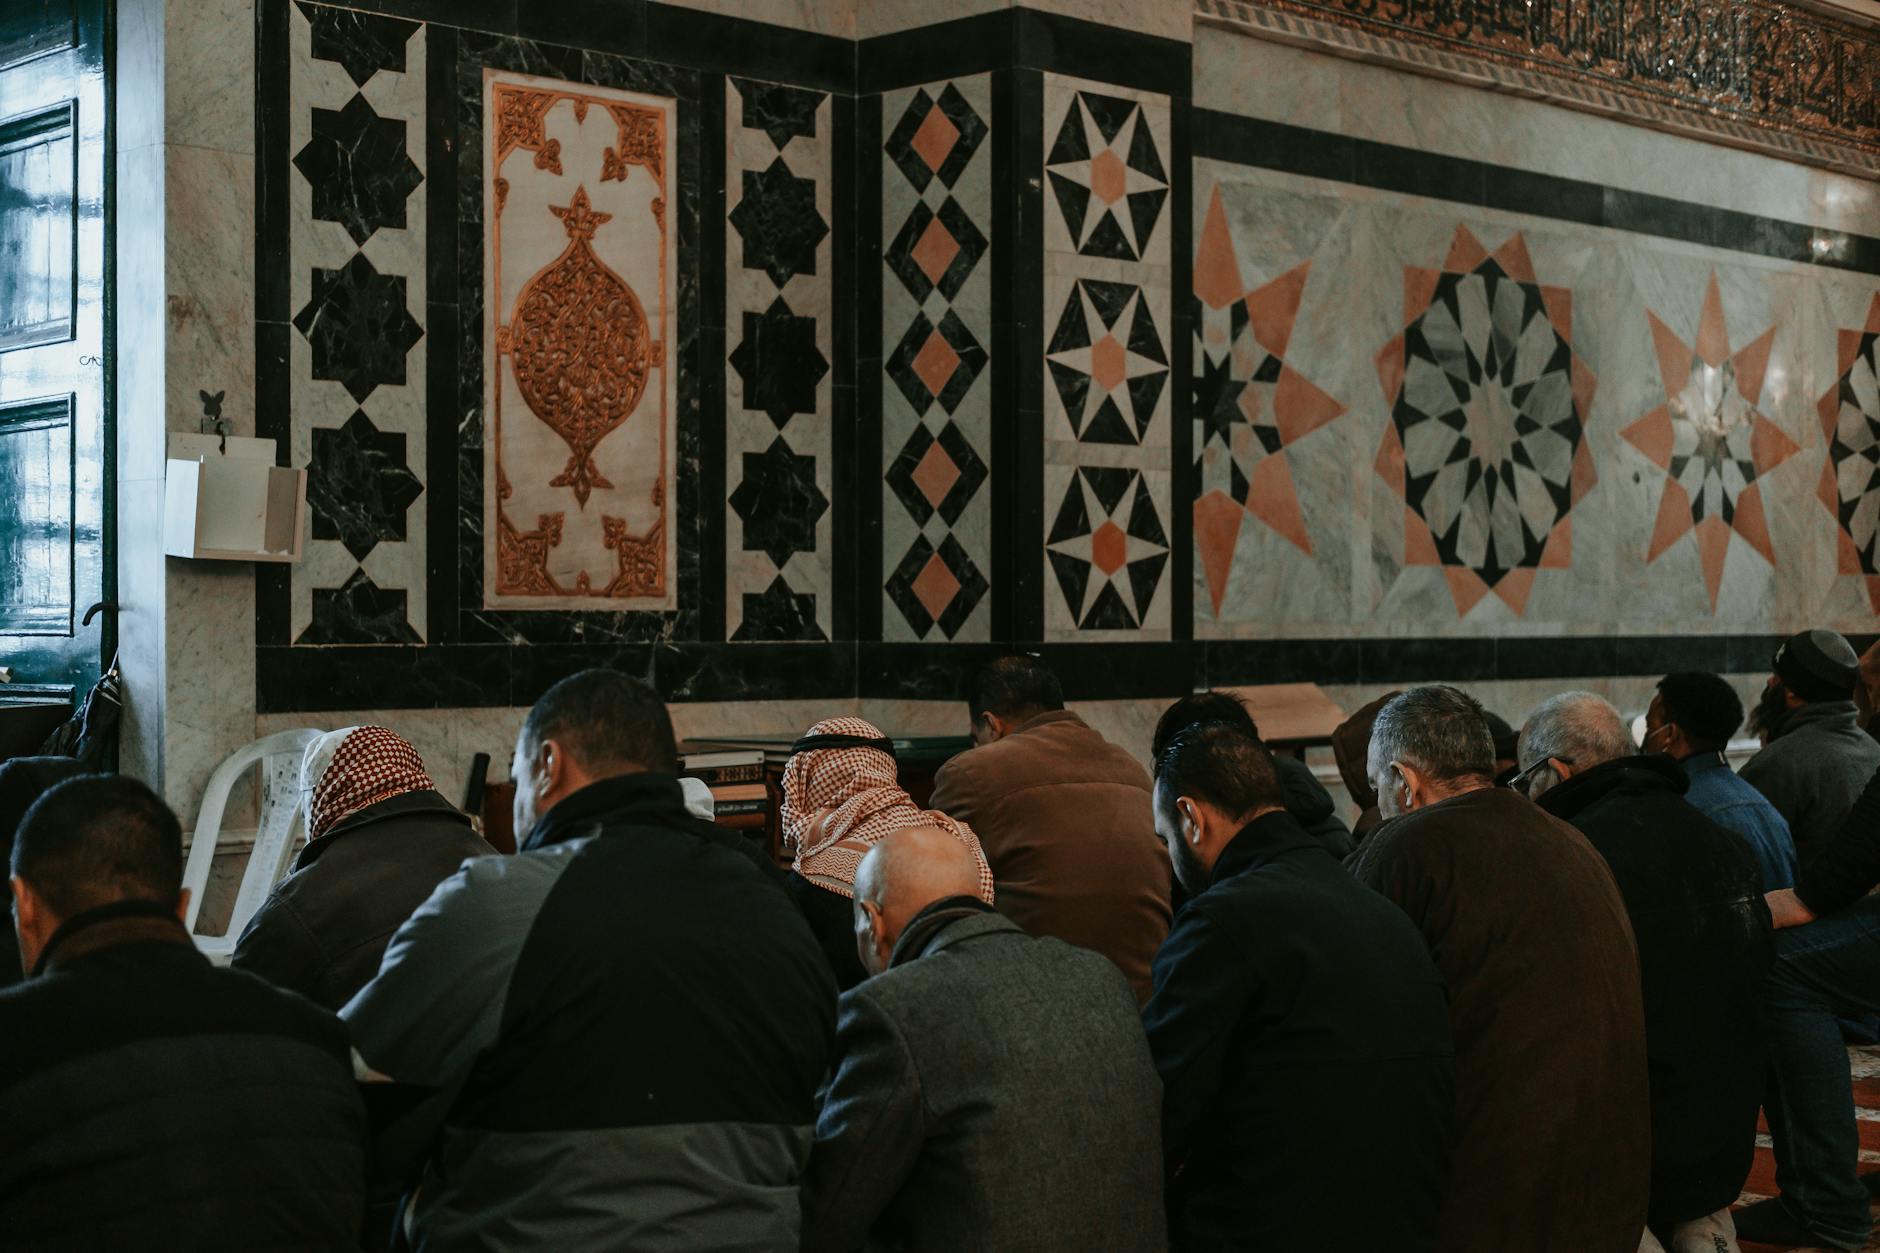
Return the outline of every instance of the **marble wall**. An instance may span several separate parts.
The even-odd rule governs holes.
[[[883,342],[895,345],[882,367],[882,545],[887,576],[882,586],[884,639],[985,641],[990,638],[991,400],[992,274],[991,75],[982,75],[885,92],[879,100],[885,139],[881,186],[882,265],[891,276],[881,279]]]
[[[612,5],[602,23],[580,6],[215,0],[216,13],[150,0],[177,65],[191,36],[251,45],[255,97],[214,105],[232,192],[202,212],[253,244],[216,273],[186,178],[205,160],[180,137],[152,167],[167,182],[171,301],[187,287],[206,317],[167,331],[169,426],[193,425],[182,398],[228,374],[235,416],[309,469],[307,560],[253,575],[170,562],[157,588],[161,664],[210,675],[205,697],[165,677],[134,715],[140,744],[175,739],[148,766],[185,806],[209,764],[256,731],[373,720],[408,730],[452,791],[472,752],[504,758],[522,711],[549,684],[586,664],[622,667],[661,687],[683,732],[790,731],[829,712],[861,711],[905,730],[955,730],[962,671],[1003,648],[1041,651],[1081,705],[1133,746],[1160,701],[1198,685],[1319,680],[1338,698],[1439,678],[1481,687],[1511,719],[1553,686],[1590,683],[1632,702],[1667,668],[1754,673],[1777,634],[1820,623],[1866,637],[1879,610],[1880,192],[1875,183],[1252,37],[1170,5],[979,3],[934,14],[906,4]],[[221,79],[177,70],[162,87],[179,138]]]
[[[1784,209],[1804,220],[1764,217],[1771,180],[1808,188],[1807,172],[1747,154],[1721,153],[1527,101],[1489,100],[1443,83],[1414,92],[1394,74],[1210,31],[1197,43],[1197,103],[1221,105],[1198,123],[1195,204],[1196,634],[1223,639],[1319,633],[1585,640],[1663,634],[1751,637],[1825,624],[1859,636],[1874,631],[1870,565],[1873,395],[1867,324],[1880,284],[1862,246],[1880,219],[1875,185],[1823,175],[1818,198],[1788,197]],[[1738,176],[1720,205],[1672,198],[1715,156]],[[1344,136],[1322,130],[1326,116],[1353,120]],[[1646,171],[1639,149],[1676,162]]]

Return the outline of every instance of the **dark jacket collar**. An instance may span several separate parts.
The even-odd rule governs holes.
[[[1689,776],[1675,759],[1663,754],[1648,754],[1614,759],[1576,774],[1542,794],[1538,801],[1541,808],[1557,817],[1570,821],[1583,810],[1617,792],[1623,791],[1633,795],[1657,792],[1681,796],[1689,787]]]
[[[939,899],[924,907],[905,926],[890,955],[889,968],[903,965],[968,939],[998,931],[1018,931],[1017,925],[996,912],[992,906],[972,895],[959,895]]]
[[[569,840],[604,832],[609,825],[637,825],[665,827],[685,831],[695,829],[697,821],[686,811],[682,787],[676,775],[654,772],[638,772],[601,780],[570,794],[539,818],[518,851],[531,851]]]
[[[1210,887],[1272,861],[1282,854],[1298,847],[1323,848],[1321,842],[1304,829],[1293,816],[1283,810],[1276,810],[1250,821],[1228,842],[1216,862],[1209,879]]]
[[[338,838],[387,820],[418,815],[435,816],[441,819],[458,821],[467,827],[472,825],[472,819],[435,790],[426,789],[393,796],[368,806],[345,818],[320,837],[305,846],[295,860],[293,870],[300,870],[311,864],[326,852]]]
[[[79,913],[61,923],[45,945],[31,973],[32,977],[38,977],[49,970],[62,968],[101,950],[123,944],[151,941],[190,945],[194,942],[177,917],[174,906],[146,900],[122,900]]]

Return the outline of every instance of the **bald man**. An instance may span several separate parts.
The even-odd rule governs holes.
[[[913,828],[890,834],[857,867],[853,908],[859,955],[872,977],[842,996],[839,1009],[838,1068],[821,1112],[803,1191],[803,1249],[848,1252],[872,1240],[911,1251],[1003,1248],[1078,1253],[1095,1248],[1127,1252],[1165,1249],[1159,1124],[1161,1092],[1127,981],[1109,960],[1053,938],[1034,938],[976,898],[976,861],[955,838],[934,828]]]

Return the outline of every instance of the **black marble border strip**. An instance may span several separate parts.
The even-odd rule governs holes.
[[[1194,156],[1394,192],[1646,235],[1789,262],[1872,275],[1880,274],[1880,238],[1810,226],[1805,224],[1414,149],[1208,109],[1194,109]]]
[[[277,461],[285,465],[289,459],[291,430],[291,273],[289,265],[289,141],[291,133],[289,86],[289,0],[262,0],[256,5],[255,90],[255,295],[256,397],[255,432],[258,437],[276,439]],[[283,563],[256,563],[255,633],[258,645],[287,645],[291,626],[291,568]]]
[[[482,33],[511,36],[699,70],[734,73],[836,91],[852,89],[855,42],[840,37],[645,0],[348,0],[349,7]]]
[[[1016,373],[1023,350],[1014,331],[1015,309],[1022,292],[1015,274],[1022,243],[1015,234],[1016,202],[1012,174],[1017,136],[1013,123],[1019,112],[1015,70],[998,70],[989,74],[991,105],[990,188],[991,292],[1014,294],[1010,302],[992,301],[990,346],[988,447],[986,451],[990,472],[985,489],[990,493],[987,579],[990,583],[989,632],[993,639],[1017,639],[1014,623],[1016,534],[1012,491],[1007,489],[1007,481],[1024,477],[1019,458],[1019,413]]]
[[[458,31],[435,23],[426,28],[426,399],[427,638],[434,643],[452,643],[460,637],[458,563],[462,539],[459,529],[460,482],[458,469],[460,425],[467,415],[460,403],[458,353],[462,343],[460,274],[458,264]]]
[[[698,473],[698,534],[700,565],[698,592],[698,633],[702,640],[724,640],[726,632],[727,606],[725,543],[727,498],[726,433],[727,411],[726,248],[727,79],[722,75],[703,75],[700,84],[700,195],[701,205],[698,348],[700,417],[700,459]]]
[[[1170,357],[1171,518],[1167,521],[1172,549],[1165,577],[1169,580],[1172,638],[1182,640],[1193,636],[1194,588],[1193,503],[1201,493],[1194,463],[1191,395],[1194,354],[1194,303],[1192,295],[1193,218],[1192,109],[1186,96],[1170,100],[1170,168],[1173,184],[1169,206],[1171,234],[1171,323],[1167,351]],[[1176,170],[1188,176],[1174,176]]]
[[[886,279],[882,256],[884,99],[878,94],[854,98],[854,269],[855,417],[856,531],[853,577],[856,600],[855,625],[858,638],[880,640],[884,631],[884,591],[888,571],[884,554],[885,462],[883,429],[885,396],[882,287]]]
[[[995,512],[994,542],[998,560],[1005,561],[1009,632],[998,638],[1019,641],[1042,640],[1044,631],[1046,497],[1044,489],[1045,375],[1045,268],[1043,167],[1045,152],[1043,71],[1022,67],[994,77],[1007,83],[1005,167],[993,165],[999,200],[1009,214],[1006,280],[1012,319],[997,337],[1008,362],[1004,431],[1007,486],[994,500],[1003,505],[1004,533],[1002,537]]]
[[[856,45],[856,92],[866,93],[1009,68],[1047,70],[1144,90],[1184,96],[1190,94],[1191,44],[1062,15],[1015,7],[860,40]]]
[[[831,531],[832,638],[855,639],[858,601],[863,599],[865,582],[857,560],[864,514],[863,496],[880,496],[879,461],[867,462],[848,451],[858,449],[863,419],[859,398],[861,364],[857,358],[857,310],[864,302],[859,298],[860,276],[870,272],[858,261],[857,221],[864,213],[857,183],[858,104],[851,95],[831,95],[831,224],[832,350],[832,420],[829,458],[834,506]]]
[[[1037,652],[1059,673],[1069,699],[1168,699],[1200,687],[1302,682],[1383,689],[1423,682],[1562,681],[1602,677],[1653,677],[1681,669],[1751,675],[1766,672],[1782,635],[1738,635],[1447,637],[1231,640],[1118,643],[983,644],[866,642],[757,644],[710,642],[550,644],[492,643],[423,646],[301,647],[266,645],[256,649],[259,712],[520,706],[531,703],[552,683],[583,667],[606,666],[649,677],[668,700],[797,699],[956,699],[972,666],[1019,646]],[[1856,636],[1849,642],[1864,650],[1876,637]]]
[[[666,64],[722,72],[845,93],[853,90],[855,46],[852,40],[660,3],[644,4],[645,47],[633,55]],[[519,0],[524,5],[553,3],[559,0]],[[611,11],[617,3],[605,6]]]

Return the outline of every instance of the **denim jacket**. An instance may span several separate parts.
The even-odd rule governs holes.
[[[1699,753],[1680,762],[1691,782],[1684,798],[1713,821],[1743,838],[1757,856],[1765,892],[1794,886],[1797,873],[1797,855],[1788,823],[1765,796],[1731,769],[1720,753]]]

